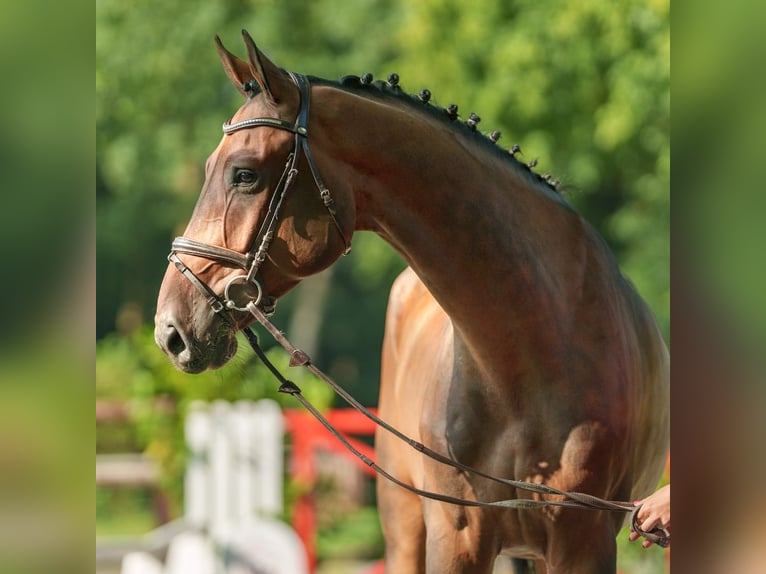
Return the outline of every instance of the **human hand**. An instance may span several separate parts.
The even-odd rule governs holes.
[[[642,507],[638,511],[636,523],[639,528],[645,532],[649,532],[655,528],[662,528],[670,538],[670,485],[668,484],[642,500],[634,502],[634,505]],[[636,541],[641,535],[632,529],[629,536],[629,541]],[[643,540],[642,547],[647,548],[654,543],[649,540]]]

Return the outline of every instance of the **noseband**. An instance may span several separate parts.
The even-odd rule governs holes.
[[[240,130],[261,127],[269,127],[294,133],[294,149],[287,159],[285,167],[270,202],[267,214],[248,252],[242,253],[225,248],[203,243],[184,237],[175,237],[168,259],[205,297],[213,311],[231,323],[227,311],[232,310],[247,312],[246,303],[239,305],[234,301],[230,292],[233,285],[240,284],[254,286],[257,292],[253,303],[269,315],[275,311],[276,299],[265,294],[259,273],[279,223],[280,212],[286,195],[298,175],[298,166],[302,150],[305,156],[320,196],[330,216],[346,247],[345,254],[350,251],[350,244],[343,232],[337,218],[334,200],[319,174],[308,144],[308,123],[310,103],[310,84],[305,76],[288,72],[300,93],[300,102],[298,115],[294,124],[278,118],[262,117],[250,118],[233,123],[224,122],[222,130],[226,136]],[[228,280],[222,298],[188,268],[177,255],[183,253],[233,265],[247,271]]]

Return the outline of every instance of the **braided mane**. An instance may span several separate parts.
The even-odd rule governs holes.
[[[387,81],[373,80],[373,74],[367,73],[361,76],[351,75],[342,76],[337,82],[309,75],[311,83],[333,87],[378,98],[388,98],[403,102],[443,122],[462,135],[479,143],[484,149],[512,165],[516,171],[525,176],[530,183],[542,185],[560,196],[564,190],[559,180],[555,179],[549,174],[538,174],[532,170],[537,164],[537,158],[527,163],[519,160],[516,156],[522,154],[520,146],[515,144],[507,150],[496,144],[502,134],[498,130],[484,134],[476,128],[482,118],[471,112],[465,120],[460,119],[457,105],[453,104],[443,107],[431,104],[431,91],[424,88],[416,95],[407,93],[400,87],[398,74],[393,73],[389,75]]]

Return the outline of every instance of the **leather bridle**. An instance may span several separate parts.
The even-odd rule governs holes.
[[[212,310],[228,323],[233,323],[228,312],[232,310],[247,312],[246,305],[251,302],[262,309],[269,316],[275,311],[276,299],[265,294],[262,278],[259,273],[277,229],[280,219],[280,213],[285,199],[299,172],[298,167],[302,152],[306,159],[311,173],[324,205],[344,243],[346,255],[350,250],[350,243],[343,232],[337,217],[334,199],[320,176],[308,144],[308,126],[310,103],[310,83],[305,76],[289,72],[290,77],[299,89],[300,97],[299,111],[295,123],[272,117],[257,117],[245,119],[234,123],[224,122],[222,129],[226,136],[241,130],[262,127],[268,127],[294,133],[294,149],[288,156],[284,170],[270,201],[268,211],[250,249],[244,253],[182,237],[175,238],[168,259],[205,297]],[[183,262],[177,254],[187,254],[233,265],[247,271],[229,278],[222,297],[217,294],[189,268]],[[252,285],[256,291],[255,298],[240,305],[232,298],[231,287],[237,284]]]

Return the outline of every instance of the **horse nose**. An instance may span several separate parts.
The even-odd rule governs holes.
[[[184,338],[172,321],[157,325],[155,331],[155,340],[158,345],[166,354],[180,362],[185,362],[190,354],[189,348]]]

